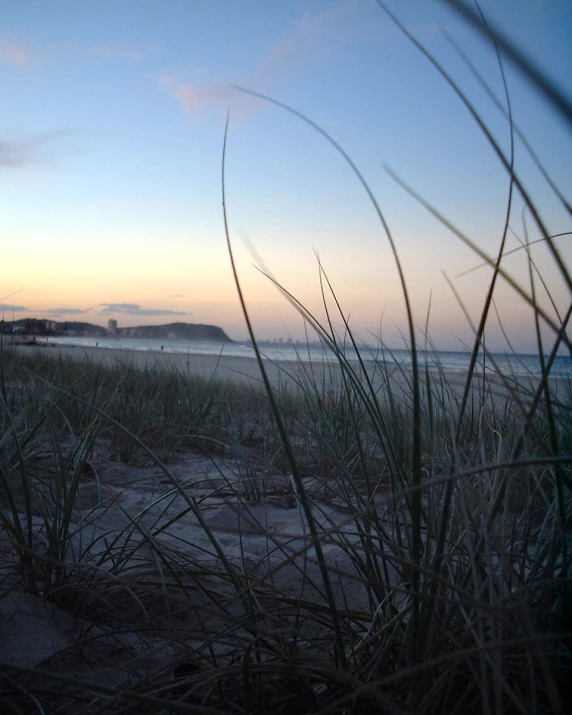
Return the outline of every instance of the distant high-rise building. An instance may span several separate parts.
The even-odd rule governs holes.
[[[108,330],[109,334],[114,336],[117,335],[117,320],[113,319],[109,319],[108,322]]]

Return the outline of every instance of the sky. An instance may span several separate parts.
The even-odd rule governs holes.
[[[321,321],[327,320],[319,275],[321,264],[350,327],[364,340],[402,348],[407,341],[403,293],[387,234],[368,195],[345,160],[320,133],[289,111],[234,88],[238,86],[267,96],[304,114],[337,142],[357,166],[378,203],[400,259],[420,340],[427,331],[433,344],[440,349],[461,349],[472,341],[471,321],[477,321],[492,274],[481,258],[396,181],[394,173],[488,255],[496,256],[503,233],[510,185],[508,174],[467,108],[427,58],[409,40],[375,0],[40,0],[2,0],[0,7],[0,307],[6,320],[28,317],[86,321],[102,325],[114,317],[122,327],[184,321],[219,325],[236,341],[247,335],[226,246],[222,201],[222,150],[228,113],[225,183],[228,224],[240,281],[258,338],[304,337],[304,322],[276,287],[279,283]],[[388,0],[387,7],[458,83],[506,155],[510,154],[510,125],[461,56],[459,47],[506,108],[500,68],[492,44],[466,25],[445,3],[434,0]],[[480,9],[568,96],[572,96],[572,2],[565,0],[481,0]],[[503,62],[514,120],[564,197],[572,198],[572,144],[567,123],[505,58]],[[536,349],[532,309],[508,284],[501,280],[486,337],[490,348],[526,352]],[[514,152],[515,169],[551,235],[571,231],[570,218],[517,137]],[[570,293],[545,242],[530,249],[550,296],[536,276],[537,299],[552,317],[569,307]],[[517,191],[514,193],[506,251],[540,238],[540,232]],[[521,248],[503,259],[506,272],[530,293],[529,265]],[[553,239],[564,263],[572,264],[571,235]],[[332,323],[341,331],[344,324],[327,289],[326,302]]]

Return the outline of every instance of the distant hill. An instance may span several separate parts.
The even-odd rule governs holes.
[[[176,339],[196,341],[202,341],[233,342],[220,327],[211,325],[186,323],[179,322],[162,325],[148,326],[139,326],[126,328],[118,327],[118,336],[125,337],[153,338],[162,339]],[[6,322],[2,324],[3,332],[11,332],[12,328],[32,334],[41,334],[64,335],[68,333],[99,336],[104,336],[108,334],[107,329],[101,326],[79,321],[52,321],[44,319],[28,318],[16,320],[14,323]]]
[[[137,337],[146,338],[174,338],[194,341],[205,340],[224,342],[233,342],[220,327],[212,325],[194,324],[177,322],[158,326],[139,326],[129,330],[136,331]]]

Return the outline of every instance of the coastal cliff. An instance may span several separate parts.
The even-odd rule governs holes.
[[[146,338],[161,338],[166,339],[171,338],[195,341],[207,340],[221,342],[233,342],[226,334],[223,329],[217,326],[204,324],[195,324],[178,322],[164,325],[154,326],[139,326],[132,329],[137,332],[137,337]]]

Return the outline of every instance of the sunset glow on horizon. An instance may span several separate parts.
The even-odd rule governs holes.
[[[492,272],[477,256],[411,196],[383,169],[387,166],[489,255],[496,256],[503,232],[510,178],[472,117],[446,82],[375,2],[367,0],[288,0],[270,3],[263,0],[168,1],[144,0],[32,3],[9,0],[0,11],[0,77],[3,111],[0,123],[0,225],[1,235],[0,308],[5,320],[33,317],[106,324],[113,317],[122,327],[183,321],[218,325],[234,340],[247,336],[226,248],[222,209],[221,164],[226,114],[230,110],[226,163],[226,207],[241,280],[257,335],[263,339],[304,337],[304,323],[263,272],[267,271],[320,319],[324,319],[318,257],[354,330],[366,341],[380,335],[392,346],[402,347],[406,325],[401,286],[389,243],[371,202],[349,167],[320,134],[286,111],[233,88],[235,84],[269,96],[303,113],[337,140],[360,169],[380,204],[399,252],[420,332],[429,314],[430,334],[437,348],[458,349],[471,340],[471,328],[446,278],[451,280],[466,310],[477,321]],[[495,50],[438,0],[393,1],[386,4],[456,80],[487,124],[507,157],[510,151],[509,124],[468,68],[449,38],[459,44],[504,106],[506,101]],[[572,75],[572,4],[563,0],[481,0],[481,9],[569,96]],[[515,125],[523,132],[564,197],[572,197],[572,145],[569,128],[536,90],[503,60]],[[495,301],[503,329],[492,319],[487,339],[492,349],[506,350],[505,330],[516,350],[527,352],[535,348],[533,312],[509,285],[502,285]],[[552,235],[570,232],[570,216],[553,194],[520,140],[515,138],[515,167]],[[545,244],[537,243],[530,250],[557,309],[565,312],[571,296]],[[539,239],[538,230],[515,190],[506,251]],[[505,257],[504,269],[529,291],[529,266],[523,249]],[[554,239],[565,263],[572,264],[571,235]],[[539,302],[555,310],[539,283]]]

